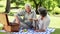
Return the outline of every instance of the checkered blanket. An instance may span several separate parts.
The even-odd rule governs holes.
[[[12,34],[50,34],[50,33],[55,31],[55,29],[53,28],[48,28],[47,27],[46,32],[35,32],[34,30],[30,29],[29,28],[27,32],[22,32],[22,31],[21,28],[19,32],[12,32]],[[1,31],[0,30],[0,32],[1,32]]]
[[[15,32],[12,34],[50,34],[50,33],[55,31],[56,30],[52,28],[48,28],[47,27],[46,32],[35,32],[34,30],[30,29],[29,28],[27,32],[23,32],[20,30],[19,32]]]

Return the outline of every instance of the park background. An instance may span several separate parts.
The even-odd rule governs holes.
[[[8,15],[9,21],[13,21],[14,17],[13,15],[16,13],[18,12],[16,11],[22,11],[20,10],[24,9],[24,5],[27,3],[30,3],[31,4],[31,8],[34,10],[36,10],[37,16],[38,18],[39,14],[37,10],[39,7],[45,7],[47,9],[48,13],[50,16],[51,21],[49,27],[54,28],[55,28],[55,32],[51,33],[52,34],[60,34],[60,0],[0,0],[0,13],[3,12],[8,13]],[[0,34],[7,34],[5,33],[4,33],[0,32]],[[1,28],[1,24],[0,26]]]

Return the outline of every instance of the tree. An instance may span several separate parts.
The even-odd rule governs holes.
[[[38,14],[38,10],[37,9],[42,6],[42,5],[45,1],[46,0],[29,0],[31,3],[33,1],[36,9],[36,13]]]
[[[11,0],[11,3],[15,3],[16,8],[19,8],[19,5],[24,5],[24,3],[25,5],[24,0]]]
[[[60,0],[53,0],[56,1],[58,4],[59,9],[60,7]]]
[[[44,7],[49,11],[53,10],[56,5],[57,7],[57,3],[53,0],[33,0],[34,3],[36,7],[36,12],[38,8],[42,6],[43,7]]]
[[[5,13],[9,13],[10,9],[10,0],[7,0],[6,4],[6,8]]]

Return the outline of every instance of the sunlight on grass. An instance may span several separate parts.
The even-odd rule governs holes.
[[[60,28],[60,17],[56,17],[52,16],[50,17],[51,21],[49,27],[58,28]]]

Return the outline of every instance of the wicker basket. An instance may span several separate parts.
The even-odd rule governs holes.
[[[3,25],[4,23],[4,30],[6,30],[8,32],[18,32],[20,28],[20,25],[16,23],[10,23],[8,19],[8,15],[5,13],[0,13],[0,21]]]

